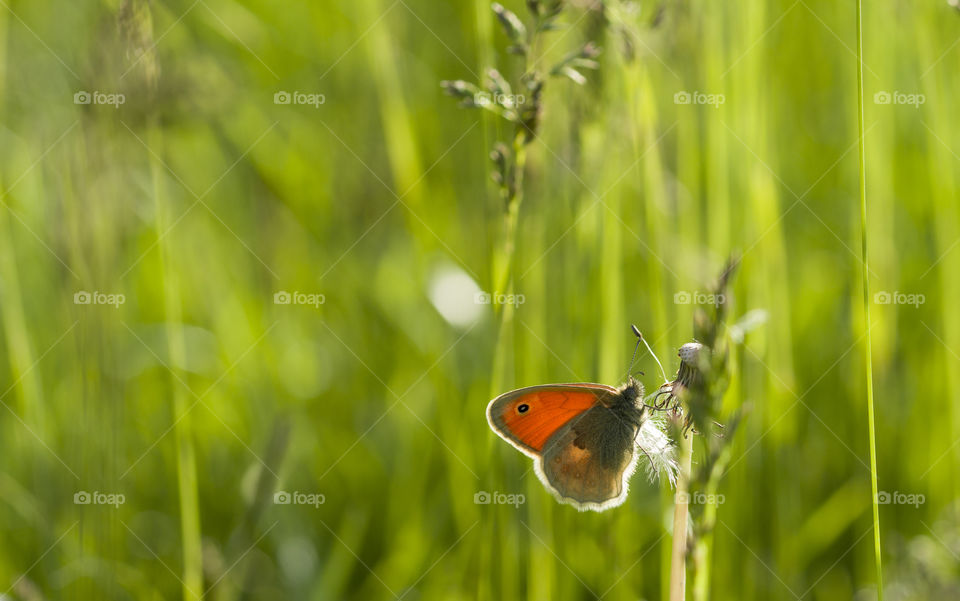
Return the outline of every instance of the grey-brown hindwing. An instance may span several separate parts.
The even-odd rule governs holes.
[[[637,426],[624,418],[614,408],[598,405],[559,430],[548,440],[542,455],[542,471],[551,486],[561,495],[581,503],[602,504],[625,494],[624,473],[633,462],[634,448],[634,438]]]

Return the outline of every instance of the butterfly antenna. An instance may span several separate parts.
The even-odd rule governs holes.
[[[640,343],[642,339],[642,335],[639,330],[636,326],[631,324],[631,328],[634,333],[638,338],[632,357],[627,370],[627,375],[630,376],[635,362]]]
[[[631,324],[631,329],[638,339],[637,345],[634,352],[634,360],[641,341],[643,343],[660,368],[661,374],[665,383],[669,382],[662,365],[658,358],[653,351],[640,331],[635,325]],[[631,368],[633,364],[631,360]]]

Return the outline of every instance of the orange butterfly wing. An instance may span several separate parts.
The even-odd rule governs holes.
[[[553,384],[528,387],[506,393],[492,400],[487,409],[488,422],[495,432],[522,452],[533,457],[539,456],[549,438],[570,421],[598,404],[608,405],[610,397],[617,394],[617,389],[601,384],[578,383],[574,384]]]

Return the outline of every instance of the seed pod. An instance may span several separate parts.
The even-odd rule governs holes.
[[[492,8],[501,24],[505,32],[510,39],[515,42],[520,43],[524,42],[526,35],[526,29],[521,20],[512,12],[508,10],[498,3],[493,3]]]

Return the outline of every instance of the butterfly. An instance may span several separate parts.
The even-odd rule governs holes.
[[[654,472],[664,467],[670,477],[675,473],[672,445],[661,429],[652,409],[643,404],[643,386],[632,377],[619,388],[593,383],[546,384],[517,389],[498,396],[488,403],[486,412],[489,425],[495,433],[533,460],[536,475],[559,502],[569,504],[580,510],[602,511],[622,504],[627,496],[629,479],[636,469],[638,458],[635,447],[645,453]]]

